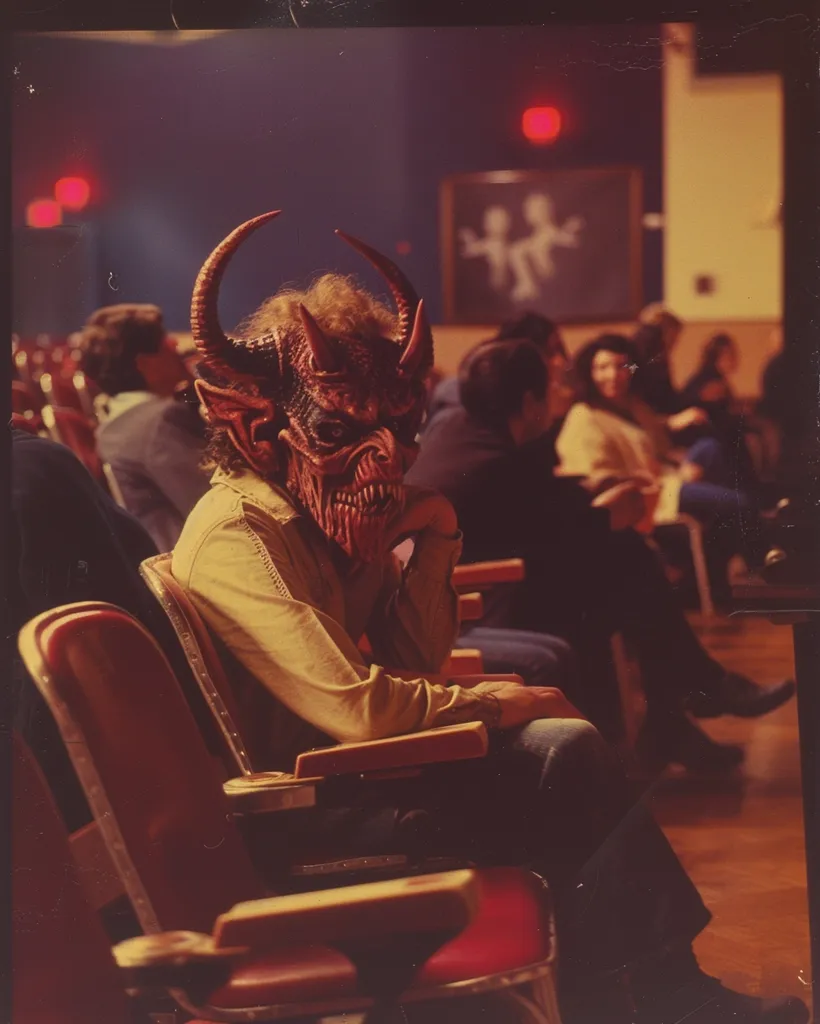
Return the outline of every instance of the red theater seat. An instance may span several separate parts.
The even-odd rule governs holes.
[[[167,929],[193,930],[211,951],[227,955],[234,946],[251,947],[232,966],[230,978],[208,1004],[190,1003],[192,1014],[204,1019],[220,1018],[208,1005],[245,1009],[245,1021],[337,1015],[367,1006],[375,974],[360,969],[387,947],[407,959],[403,1000],[434,1000],[491,992],[512,999],[518,987],[527,986],[530,999],[541,1008],[539,1020],[558,1024],[552,973],[554,957],[550,905],[543,882],[517,868],[448,872],[353,887],[371,894],[366,913],[345,911],[345,899],[362,899],[348,887],[269,900],[242,843],[220,779],[166,659],[143,627],[123,611],[101,603],[87,602],[43,613],[22,629],[19,645],[25,664],[53,712],[104,839],[148,939],[162,947]],[[380,938],[367,944],[354,973],[345,936],[361,936],[362,920],[373,921]],[[402,935],[442,933],[423,955],[402,948]],[[293,899],[300,901],[277,932],[268,930],[272,903],[287,913]],[[241,906],[246,900],[257,920],[249,932]],[[432,886],[433,903],[416,900]],[[331,906],[331,928],[322,933]],[[123,951],[117,946],[117,961],[123,965]],[[424,964],[413,981],[412,967]],[[318,792],[324,780],[312,782]]]
[[[97,453],[94,426],[85,415],[75,409],[46,405],[42,411],[43,421],[52,439],[71,449],[83,463],[91,474],[105,487],[105,480],[101,461]]]

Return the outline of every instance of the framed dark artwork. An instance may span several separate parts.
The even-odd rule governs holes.
[[[642,305],[642,182],[640,169],[627,167],[546,171],[494,171],[453,176],[443,180],[441,194],[441,223],[446,322],[492,324],[515,317],[525,310],[534,310],[560,322],[601,322],[635,318]]]

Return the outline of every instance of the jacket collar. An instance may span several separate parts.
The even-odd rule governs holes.
[[[266,510],[281,524],[302,516],[287,491],[271,483],[250,470],[228,471],[218,468],[211,477],[211,485],[226,487]]]

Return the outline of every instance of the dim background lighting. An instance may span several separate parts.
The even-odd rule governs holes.
[[[55,186],[55,199],[63,207],[70,210],[82,210],[87,204],[90,197],[90,186],[85,179],[77,177],[65,177],[58,180]]]
[[[524,135],[529,141],[542,144],[552,142],[559,136],[561,129],[561,114],[555,107],[530,107],[524,113],[522,119],[522,130]]]
[[[26,224],[33,228],[48,228],[57,226],[62,223],[62,209],[59,203],[50,199],[38,199],[29,203],[26,209]]]

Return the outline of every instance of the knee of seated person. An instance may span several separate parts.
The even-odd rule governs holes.
[[[517,747],[540,753],[554,762],[567,760],[578,761],[611,757],[611,750],[595,726],[586,720],[555,718],[534,721],[523,728],[516,743]]]

